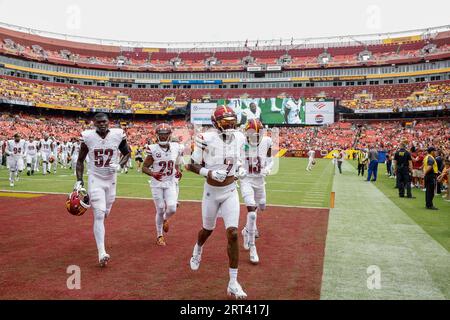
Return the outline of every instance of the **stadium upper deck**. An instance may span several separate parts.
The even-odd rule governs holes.
[[[107,70],[118,70],[164,72],[233,71],[273,71],[307,69],[352,67],[359,66],[376,66],[448,59],[450,55],[450,26],[375,35],[343,36],[337,37],[281,40],[237,41],[210,43],[149,43],[86,38],[40,31],[0,23],[0,54],[47,62],[55,64]]]

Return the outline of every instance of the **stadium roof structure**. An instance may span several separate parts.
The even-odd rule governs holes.
[[[34,38],[42,41],[56,44],[55,42],[77,43],[96,46],[120,48],[121,51],[131,51],[136,48],[140,48],[144,50],[163,49],[167,52],[210,52],[233,51],[242,51],[250,49],[253,51],[276,50],[284,50],[317,48],[347,47],[352,46],[367,46],[371,45],[417,41],[431,39],[447,38],[450,37],[450,25],[439,26],[422,29],[385,33],[350,35],[323,37],[305,38],[278,39],[262,40],[238,40],[211,42],[152,42],[125,40],[102,39],[91,37],[86,37],[38,30],[0,22],[0,33],[11,33],[17,36],[23,35],[31,40]]]

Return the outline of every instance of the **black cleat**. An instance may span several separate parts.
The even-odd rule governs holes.
[[[30,176],[31,175],[30,171],[27,171],[27,176]]]

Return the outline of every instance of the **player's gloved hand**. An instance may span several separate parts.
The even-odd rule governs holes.
[[[78,191],[84,188],[84,184],[83,181],[76,181],[75,185],[74,183],[74,187],[73,189],[74,191]]]
[[[164,174],[160,172],[151,172],[151,176],[157,180],[160,181],[162,181],[162,176],[163,178]]]
[[[110,173],[113,173],[120,172],[121,168],[122,167],[118,164],[116,163],[112,163],[109,165]]]
[[[237,177],[240,179],[244,178],[247,174],[247,172],[243,167],[239,167],[237,174]]]
[[[175,178],[179,180],[182,178],[182,172],[178,170],[177,170],[175,174]]]
[[[269,175],[271,171],[270,169],[265,167],[265,169],[264,167],[261,171],[261,174],[265,177]]]
[[[227,177],[227,171],[225,170],[215,170],[211,171],[211,178],[216,181],[221,182],[225,181],[225,180]]]

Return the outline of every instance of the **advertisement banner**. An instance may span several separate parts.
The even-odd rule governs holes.
[[[201,125],[211,125],[211,116],[213,112],[217,106],[217,103],[192,103],[191,106],[191,123]]]
[[[237,116],[239,125],[245,125],[248,120],[258,118],[263,124],[272,125],[317,125],[334,123],[334,100],[317,99],[313,100],[307,100],[303,98],[297,99],[291,97],[277,98],[247,98],[221,99],[216,102],[206,103],[193,103],[191,106],[191,122],[195,124],[211,124],[210,118],[213,111],[217,105],[224,105],[233,109]]]
[[[329,124],[334,123],[334,100],[329,100],[322,99],[315,101],[310,101],[306,102],[306,124],[311,125],[318,125]]]

